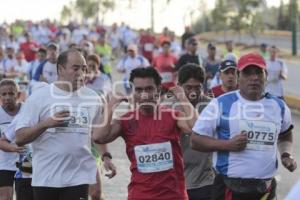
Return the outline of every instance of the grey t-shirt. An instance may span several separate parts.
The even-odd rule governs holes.
[[[191,149],[190,144],[190,136],[187,134],[182,134],[180,140],[183,153],[184,167],[184,171],[186,186],[187,189],[194,189],[204,187],[202,186],[212,185],[214,180],[215,176],[212,163],[212,153],[207,153],[196,151]],[[199,113],[203,110],[210,100],[211,99],[203,95],[199,101],[200,105],[198,111]],[[171,99],[166,99],[162,104],[166,106],[171,106],[175,103],[173,98]]]

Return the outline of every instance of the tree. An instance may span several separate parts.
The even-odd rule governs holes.
[[[247,27],[247,30],[254,41],[254,44],[258,43],[257,42],[257,36],[258,32],[262,32],[264,28],[264,26],[263,17],[261,13],[256,13],[256,14],[251,16],[250,22]]]
[[[228,4],[226,0],[217,0],[216,3],[215,9],[212,10],[211,15],[212,30],[217,31],[215,32],[223,31],[224,40],[226,40],[226,34],[229,27],[228,14],[230,14],[230,12]]]
[[[61,13],[61,17],[62,21],[69,19],[72,15],[72,11],[68,6],[64,5],[62,10]]]
[[[80,15],[82,19],[88,19],[95,18],[95,17],[99,18],[99,14],[101,14],[102,18],[102,22],[103,21],[105,16],[109,10],[113,10],[115,7],[115,1],[113,0],[76,0],[73,5],[71,2],[68,6],[64,6],[61,12],[61,18],[63,19],[76,15]]]
[[[232,4],[235,9],[236,14],[231,18],[231,28],[237,32],[238,34],[239,40],[240,42],[241,32],[242,30],[248,28],[250,23],[251,19],[255,19],[255,17],[253,15],[255,11],[255,9],[259,7],[261,1],[259,0],[230,0],[229,2]]]
[[[227,6],[225,2],[227,2],[224,0],[218,0],[217,2],[216,0],[216,5],[214,9],[212,10],[211,14],[212,22],[213,26],[212,29],[217,32],[220,31],[226,30],[227,26],[226,22],[226,18],[227,18],[226,14],[229,11]],[[225,24],[224,22],[225,20]]]

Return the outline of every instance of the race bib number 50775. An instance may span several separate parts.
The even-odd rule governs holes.
[[[172,147],[170,142],[163,142],[165,143],[160,143],[145,145],[139,145],[134,148],[137,165],[138,171],[142,173],[150,173],[164,171],[168,170],[173,168],[173,160]]]
[[[240,132],[242,133],[246,133],[248,138],[246,149],[257,150],[261,151],[271,149],[273,149],[276,139],[276,135],[277,131],[276,130],[276,126],[273,122],[259,121],[255,121],[241,120],[240,123]]]

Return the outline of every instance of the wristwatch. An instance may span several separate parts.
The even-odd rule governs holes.
[[[104,152],[106,153],[103,153],[101,157],[102,161],[104,161],[104,157],[108,157],[108,158],[112,159],[112,155],[108,152]]]
[[[281,159],[284,158],[288,158],[286,157],[291,158],[292,158],[291,154],[286,152],[284,152],[283,154],[282,152]]]

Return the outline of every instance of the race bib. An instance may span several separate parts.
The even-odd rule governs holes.
[[[64,110],[68,110],[70,112],[70,116],[68,120],[66,120],[63,126],[54,128],[55,130],[55,132],[64,133],[83,133],[88,134],[89,132],[90,123],[90,119],[89,115],[88,108],[84,107],[72,107],[64,106],[60,106],[56,109],[55,113],[56,112]]]
[[[174,81],[173,80],[173,74],[170,72],[164,72],[160,74],[162,78],[162,83],[166,83]]]
[[[145,145],[139,145],[134,148],[137,165],[138,171],[141,173],[149,173],[165,171],[173,168],[173,157],[171,143],[169,142],[166,142],[162,143],[153,144]]]
[[[150,43],[146,43],[144,46],[144,50],[147,51],[151,52],[152,50],[153,52],[154,46],[154,45]]]
[[[276,135],[277,130],[275,124],[271,122],[261,121],[253,121],[241,120],[240,123],[240,132],[242,133],[246,133],[248,137],[248,141],[247,144],[246,149],[250,150],[254,150],[261,151],[273,149],[274,143],[275,145]]]

